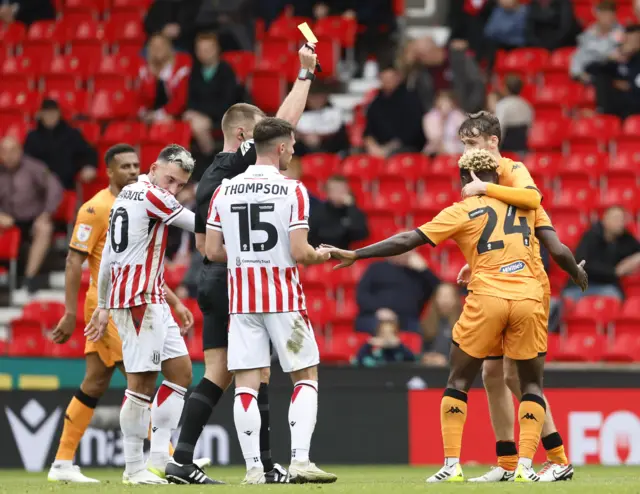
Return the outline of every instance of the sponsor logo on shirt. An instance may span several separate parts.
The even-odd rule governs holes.
[[[514,273],[521,271],[525,268],[525,263],[522,261],[516,261],[512,263],[501,267],[500,270],[501,273],[511,274]]]

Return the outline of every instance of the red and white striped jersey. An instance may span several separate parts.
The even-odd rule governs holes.
[[[230,180],[224,180],[212,197],[206,227],[223,233],[228,261],[229,313],[260,313],[301,311],[306,309],[305,299],[296,262],[291,253],[289,233],[296,229],[308,229],[309,205],[308,193],[302,183],[283,176],[274,166],[262,165],[252,165],[243,173]]]
[[[164,283],[164,259],[168,230],[167,226],[179,216],[183,209],[174,196],[165,190],[150,183],[147,175],[141,175],[136,183],[124,187],[112,206],[107,240],[109,251],[110,286],[106,301],[107,308],[125,308],[150,303],[161,303],[165,302]]]

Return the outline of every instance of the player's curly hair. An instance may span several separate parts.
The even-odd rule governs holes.
[[[462,155],[458,162],[459,168],[465,170],[476,172],[485,171],[495,171],[498,167],[498,163],[496,159],[489,151],[482,149],[469,151]]]

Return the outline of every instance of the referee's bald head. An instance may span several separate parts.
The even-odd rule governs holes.
[[[241,142],[252,138],[255,125],[266,116],[264,112],[256,106],[246,103],[238,103],[231,106],[225,113],[222,119],[221,125],[225,141],[231,142],[236,140]]]

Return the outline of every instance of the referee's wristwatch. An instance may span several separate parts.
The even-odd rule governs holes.
[[[308,80],[313,82],[314,81],[316,77],[314,73],[307,69],[300,69],[298,73],[298,79],[303,81]]]

